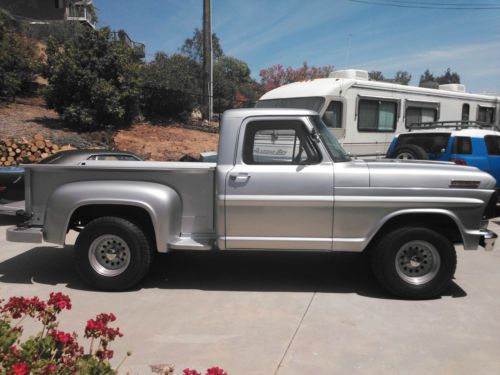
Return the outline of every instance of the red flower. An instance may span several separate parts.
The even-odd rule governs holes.
[[[7,312],[11,314],[12,318],[16,319],[20,318],[24,315],[27,314],[30,306],[30,300],[24,297],[11,297],[1,310],[2,313]]]
[[[108,327],[108,323],[116,320],[115,314],[106,314],[102,313],[102,314],[97,315],[95,319],[88,320],[85,329],[85,338],[98,338],[100,337],[106,340],[113,341],[117,336],[122,338],[123,334],[119,330],[119,328],[112,328]]]
[[[48,301],[48,305],[53,306],[55,311],[59,312],[64,309],[70,310],[72,306],[71,303],[70,297],[61,293],[62,292],[54,293],[52,292]]]
[[[206,375],[229,375],[224,370],[218,367],[213,367],[208,369],[207,368]]]
[[[56,330],[52,330],[49,334],[49,336],[53,338],[56,342],[66,345],[67,344],[71,344],[74,342],[75,334],[71,335],[71,334]]]
[[[99,350],[96,352],[96,356],[101,360],[112,359],[114,353],[113,350],[106,349],[104,350]]]
[[[22,362],[23,363],[17,363],[13,365],[12,366],[12,370],[14,375],[27,375],[30,373],[30,369],[26,363]]]
[[[12,345],[10,348],[10,351],[13,356],[17,358],[20,358],[22,355],[22,353],[16,345]]]
[[[48,365],[42,369],[42,374],[47,375],[54,373],[57,371],[57,366],[53,364],[50,364]]]
[[[202,374],[193,369],[192,370],[188,368],[187,368],[183,370],[183,374],[186,375],[200,375]]]

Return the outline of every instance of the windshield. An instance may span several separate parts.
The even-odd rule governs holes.
[[[303,97],[299,98],[285,98],[277,99],[261,100],[256,103],[255,108],[292,108],[314,110],[312,111],[318,112],[320,111],[325,101],[325,99],[321,97]]]
[[[336,138],[326,126],[319,116],[312,116],[311,119],[323,143],[327,149],[332,158],[336,162],[343,162],[352,160],[347,153],[338,142]]]

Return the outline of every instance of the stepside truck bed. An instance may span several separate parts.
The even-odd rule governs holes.
[[[73,183],[83,182],[114,181],[123,181],[123,185],[129,187],[133,184],[137,184],[136,190],[147,189],[140,184],[148,183],[157,184],[169,187],[177,192],[181,198],[181,232],[180,237],[211,237],[215,236],[214,221],[214,183],[215,163],[160,162],[123,161],[87,161],[84,165],[74,166],[44,165],[25,165],[26,171],[26,212],[33,213],[32,224],[36,226],[51,225],[45,222],[47,206],[53,208],[59,202],[50,202],[56,190]],[[157,218],[161,220],[167,218]]]

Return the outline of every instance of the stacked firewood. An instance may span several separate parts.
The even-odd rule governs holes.
[[[75,148],[69,145],[60,146],[47,139],[42,134],[37,134],[31,140],[24,137],[16,140],[10,139],[0,140],[0,167],[5,166],[15,166],[22,163],[33,163],[45,158],[62,150],[73,149]]]

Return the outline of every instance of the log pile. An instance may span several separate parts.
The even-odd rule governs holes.
[[[45,139],[43,135],[37,134],[30,140],[24,137],[16,140],[10,139],[0,140],[0,167],[15,166],[22,163],[32,163],[37,162],[45,158],[62,150],[75,149],[70,145],[61,146],[48,139]]]

